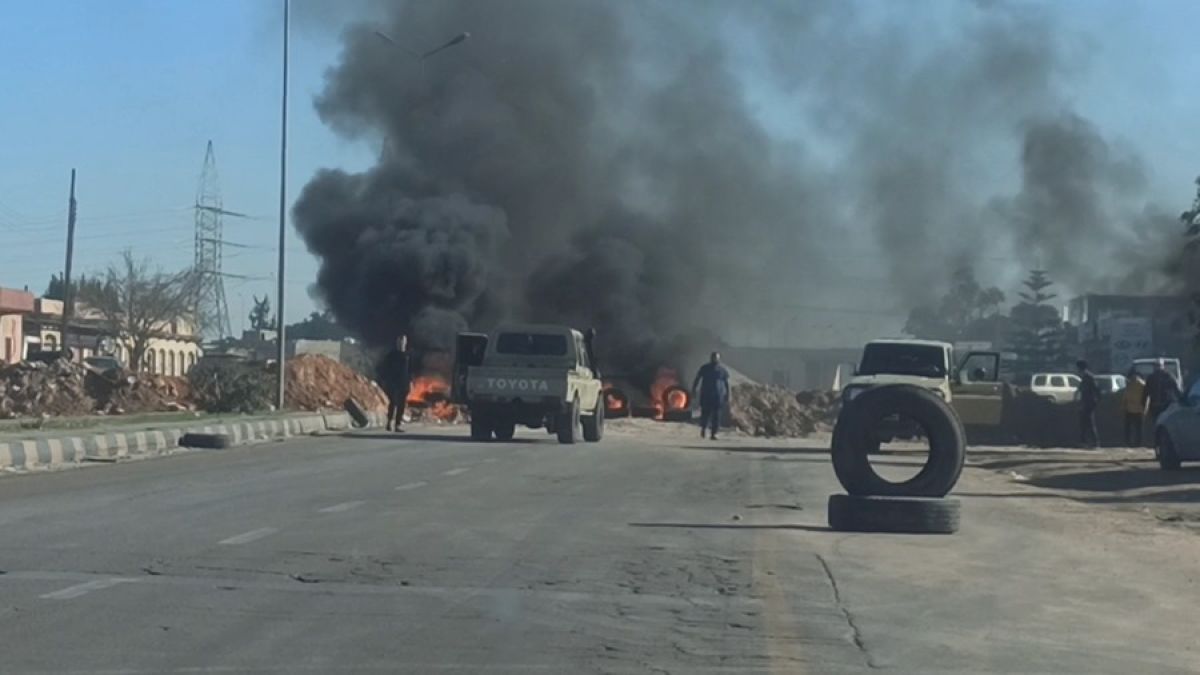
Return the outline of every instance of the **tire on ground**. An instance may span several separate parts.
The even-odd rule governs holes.
[[[555,424],[558,441],[563,444],[572,444],[576,442],[578,437],[581,418],[579,398],[575,397],[565,412],[559,413],[559,418]]]
[[[356,401],[351,398],[347,398],[344,402],[343,406],[345,410],[350,416],[354,427],[359,428],[363,428],[369,425],[370,420],[364,409]]]
[[[831,454],[835,473],[849,495],[871,496],[943,497],[952,489],[961,474],[965,460],[966,441],[963,426],[954,410],[939,396],[927,390],[912,385],[887,385],[866,390],[842,408],[833,433]],[[879,451],[879,440],[874,430],[885,417],[894,414],[905,416],[921,425],[929,444],[928,460],[918,474],[903,482],[893,483],[882,478],[872,467],[868,456]]]
[[[511,420],[497,420],[493,426],[493,431],[497,440],[502,441],[510,441],[515,437],[516,423]]]
[[[470,418],[470,436],[473,441],[487,441],[491,439],[493,429],[491,419],[481,412],[472,412]]]
[[[229,434],[189,432],[182,435],[179,440],[179,445],[185,447],[212,449],[224,449],[230,447],[232,443]]]
[[[958,500],[940,498],[857,496],[836,494],[830,496],[828,503],[828,522],[832,530],[851,532],[910,533],[925,534],[952,534],[959,529],[960,504]]]
[[[583,417],[582,422],[583,437],[586,442],[599,442],[603,437],[606,409],[604,395],[598,396],[595,409],[592,415]]]
[[[1155,452],[1156,458],[1162,470],[1173,471],[1181,468],[1181,460],[1175,449],[1174,443],[1169,434],[1165,429],[1160,429],[1156,435]]]

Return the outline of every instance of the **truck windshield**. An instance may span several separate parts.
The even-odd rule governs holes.
[[[858,375],[894,374],[941,378],[946,376],[944,351],[940,347],[927,345],[874,343],[865,347]]]
[[[565,335],[559,334],[507,333],[501,333],[497,339],[497,353],[507,355],[562,356],[567,354],[568,341]]]

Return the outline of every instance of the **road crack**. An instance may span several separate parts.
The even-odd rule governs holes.
[[[862,632],[855,616],[843,600],[838,583],[827,560],[821,554],[813,554],[820,563],[832,590],[836,606],[842,614],[852,634],[852,641],[862,654],[866,660],[868,667],[875,669],[882,667],[877,661],[865,643]]]

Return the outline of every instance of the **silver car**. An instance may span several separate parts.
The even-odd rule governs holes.
[[[1197,379],[1182,399],[1173,404],[1159,416],[1155,423],[1155,453],[1161,467],[1165,470],[1178,469],[1182,461],[1200,461],[1200,379]]]

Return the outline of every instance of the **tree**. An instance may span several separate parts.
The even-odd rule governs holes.
[[[1004,293],[996,287],[984,288],[980,285],[969,267],[960,267],[953,273],[951,287],[937,304],[918,307],[911,310],[904,331],[917,338],[950,341],[997,341],[1005,329],[1006,319],[1000,311],[1005,299]]]
[[[1197,188],[1196,194],[1190,208],[1180,214],[1180,220],[1183,226],[1186,241],[1183,248],[1184,259],[1181,267],[1185,270],[1190,270],[1190,274],[1184,279],[1191,297],[1193,307],[1190,318],[1196,331],[1195,342],[1196,351],[1200,352],[1200,275],[1197,271],[1200,267],[1200,176],[1194,180]]]
[[[82,274],[78,279],[71,281],[75,297],[79,298],[84,289],[88,289],[88,292],[95,293],[102,292],[105,283],[103,279],[96,277],[89,278]],[[62,277],[57,274],[53,274],[42,297],[55,300],[65,301],[65,285]]]
[[[270,316],[270,305],[269,296],[265,295],[261,300],[256,296],[253,296],[254,306],[249,315],[250,326],[252,330],[256,331],[269,330],[274,326],[275,321]]]
[[[89,285],[82,288],[78,301],[98,311],[109,332],[130,346],[130,367],[140,371],[149,342],[155,337],[167,332],[173,322],[190,316],[199,287],[199,275],[190,270],[172,274],[150,269],[150,262],[135,260],[131,251],[126,250],[119,261],[108,266],[103,284],[98,288]]]
[[[336,322],[331,312],[317,312],[313,311],[305,320],[286,326],[287,339],[340,340],[350,337],[349,333]]]
[[[1011,311],[1012,329],[1009,349],[1017,355],[1014,369],[1018,374],[1027,375],[1038,371],[1061,370],[1067,361],[1064,328],[1058,309],[1049,303],[1058,295],[1049,291],[1053,284],[1045,270],[1033,270],[1023,284],[1025,290],[1018,293],[1021,300]]]

